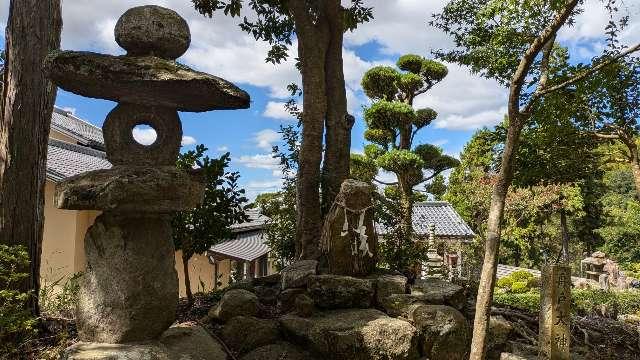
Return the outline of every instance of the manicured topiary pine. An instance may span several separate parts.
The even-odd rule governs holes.
[[[442,172],[458,165],[458,160],[442,153],[442,148],[428,144],[414,144],[415,134],[430,124],[437,116],[437,112],[430,108],[418,109],[413,108],[414,98],[425,93],[446,77],[448,70],[442,63],[416,55],[404,55],[397,61],[397,68],[386,66],[377,66],[366,72],[362,80],[362,86],[367,96],[373,100],[373,104],[365,110],[364,116],[366,123],[365,139],[371,143],[365,147],[365,155],[352,155],[352,172],[357,176],[369,175],[369,180],[378,181],[372,176],[381,168],[396,175],[398,182],[382,184],[396,186],[400,189],[402,206],[400,229],[405,245],[411,246],[413,193],[415,187],[433,178]]]

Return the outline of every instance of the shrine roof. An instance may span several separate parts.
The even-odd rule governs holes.
[[[429,234],[429,224],[435,225],[435,236],[442,237],[469,239],[473,238],[475,234],[472,230],[449,203],[445,201],[430,201],[426,202],[415,203],[413,207],[413,217],[412,215],[413,228],[416,234],[425,236]],[[375,224],[379,234],[386,234],[387,230],[382,224]]]
[[[73,114],[57,107],[54,107],[51,120],[51,129],[55,131],[59,132],[72,138],[80,144],[104,150],[104,142],[102,129],[73,115]]]
[[[112,168],[111,165],[106,159],[106,155],[104,152],[80,145],[73,144],[53,139],[49,139],[48,145],[47,166],[47,179],[57,182],[69,177],[74,176],[88,171]]]

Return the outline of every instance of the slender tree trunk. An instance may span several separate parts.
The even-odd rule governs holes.
[[[303,95],[302,134],[297,183],[297,212],[296,257],[304,259],[315,259],[319,257],[319,250],[318,246],[322,224],[322,219],[319,188],[320,182],[325,117],[327,109],[325,59],[327,51],[328,35],[328,27],[326,23],[326,16],[321,12],[314,24],[303,2],[296,1],[291,3],[291,8],[295,21],[298,38],[298,49],[302,70]]]
[[[636,197],[640,202],[640,152],[637,146],[635,146],[630,149],[631,153],[631,164],[635,185],[636,193]]]
[[[183,249],[182,254],[182,259],[183,267],[184,279],[185,291],[188,301],[189,304],[193,304],[193,295],[191,289],[189,270],[188,261],[189,263],[190,255],[189,257]]]
[[[325,153],[323,163],[322,202],[322,214],[323,218],[332,206],[336,196],[340,190],[342,182],[349,177],[350,165],[351,131],[354,121],[353,117],[347,113],[347,104],[343,65],[342,51],[344,28],[344,18],[339,0],[330,0],[325,3],[329,33],[325,64],[325,73],[327,110],[326,117]]]
[[[11,0],[9,7],[8,25],[6,29],[6,62],[2,100],[2,112],[0,122],[0,243],[11,245],[23,245],[28,249],[30,260],[29,276],[20,285],[20,291],[34,291],[30,306],[34,315],[39,313],[37,296],[39,289],[40,260],[44,219],[44,187],[46,180],[46,161],[51,115],[57,89],[46,76],[43,70],[43,61],[50,51],[59,48],[62,24],[60,4],[60,0]]]
[[[510,118],[510,123],[504,148],[501,167],[496,184],[494,185],[488,221],[485,248],[484,262],[482,267],[475,314],[470,360],[483,360],[486,347],[486,337],[489,322],[490,312],[496,276],[501,229],[507,192],[511,183],[513,175],[513,159],[518,147],[522,124],[516,113],[511,113]]]
[[[562,237],[562,262],[567,263],[569,262],[569,235],[566,215],[566,211],[564,209],[560,209],[560,218]]]

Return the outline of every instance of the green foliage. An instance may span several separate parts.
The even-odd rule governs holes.
[[[505,277],[498,279],[496,283],[496,287],[507,293],[520,294],[528,292],[532,290],[536,290],[538,287],[539,280],[534,277],[530,272],[523,270],[518,270]]]
[[[398,68],[404,71],[414,74],[419,74],[422,69],[424,60],[421,56],[412,54],[408,54],[400,57],[396,64]]]
[[[32,317],[28,304],[31,294],[22,292],[15,290],[24,279],[28,278],[28,274],[21,271],[29,268],[29,256],[24,246],[8,246],[0,243],[0,354],[12,354],[15,350],[15,346],[26,338],[35,334],[36,319]]]
[[[528,292],[529,290],[527,281],[516,281],[514,282],[513,282],[511,287],[510,290],[512,293],[519,294]]]
[[[398,71],[391,67],[385,66],[378,66],[369,70],[365,73],[361,82],[362,87],[366,95],[373,100],[385,100],[390,101],[394,100],[397,92],[397,83],[400,79],[401,75]]]
[[[364,155],[356,154],[351,154],[350,167],[350,178],[356,179],[364,182],[371,183],[375,177],[378,173],[378,167],[374,160]]]
[[[509,275],[514,282],[520,281],[524,281],[525,282],[532,278],[534,278],[534,275],[529,272],[525,270],[518,270]]]
[[[80,280],[84,273],[80,272],[72,275],[70,278],[61,278],[50,284],[43,283],[40,290],[39,303],[41,312],[49,316],[68,318],[75,318],[74,313],[78,299],[78,295],[80,288]]]
[[[442,174],[438,174],[432,181],[425,186],[425,191],[433,196],[435,200],[439,201],[443,200],[444,195],[447,191],[447,187],[444,176]]]
[[[636,291],[606,291],[598,289],[572,290],[572,311],[580,315],[602,314],[604,308],[608,312],[623,314],[638,314],[640,311],[640,292]]]
[[[419,155],[408,150],[396,150],[394,149],[380,156],[376,160],[376,164],[383,169],[391,172],[404,174],[417,171],[415,169],[420,169],[424,166],[424,162]]]
[[[365,110],[364,115],[365,120],[369,128],[376,129],[386,130],[391,132],[395,132],[397,128],[409,126],[413,123],[416,118],[413,108],[408,104],[400,102],[382,100],[375,103],[370,107]]]
[[[441,81],[448,75],[448,71],[447,67],[443,64],[437,61],[430,59],[425,59],[423,62],[422,67],[420,72],[429,84],[434,84]]]
[[[510,276],[507,276],[497,279],[496,283],[496,287],[506,290],[512,289],[511,288],[512,286],[514,281],[513,280]]]
[[[495,292],[493,300],[494,304],[519,309],[526,310],[532,312],[538,312],[540,309],[540,296],[539,292],[535,291],[531,291],[523,293]]]
[[[416,118],[413,124],[417,127],[416,128],[420,129],[431,124],[432,121],[436,119],[437,115],[436,111],[430,108],[426,108],[424,109],[420,109],[416,111]]]

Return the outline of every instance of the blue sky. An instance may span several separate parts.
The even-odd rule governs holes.
[[[189,0],[164,0],[160,1],[118,0],[105,1],[85,0],[63,0],[63,48],[117,54],[123,53],[113,39],[113,28],[118,17],[129,7],[152,3],[172,8],[186,18],[191,28],[192,36],[191,48],[179,61],[199,70],[208,72],[234,82],[251,95],[251,108],[246,110],[182,113],[185,150],[201,143],[206,145],[213,156],[229,151],[232,156],[232,169],[241,172],[241,182],[251,198],[261,192],[278,190],[281,173],[270,155],[270,148],[279,141],[277,132],[280,125],[295,123],[283,110],[282,105],[287,99],[286,85],[293,82],[300,83],[299,75],[293,65],[295,43],[289,60],[279,66],[263,62],[269,45],[254,40],[237,27],[238,20],[220,16],[210,19],[202,17],[193,10]],[[362,112],[368,101],[359,87],[360,77],[370,67],[381,64],[393,64],[399,55],[412,53],[429,56],[431,49],[450,47],[452,42],[445,35],[427,25],[430,14],[439,11],[446,2],[442,0],[366,0],[374,9],[375,20],[346,35],[344,53],[349,109],[357,118],[352,134],[352,151],[361,152],[364,146]],[[449,76],[429,93],[416,99],[416,107],[431,107],[440,113],[438,119],[429,127],[419,133],[417,141],[438,144],[446,153],[457,156],[474,131],[483,126],[492,126],[501,120],[506,109],[506,91],[494,82],[471,75],[465,68],[449,64]],[[600,0],[587,0],[584,13],[579,16],[575,26],[562,31],[559,41],[570,48],[573,62],[587,61],[599,53],[603,45],[602,33],[608,19]],[[112,102],[85,98],[59,90],[55,105],[71,110],[79,117],[100,126],[108,112],[116,105]],[[631,25],[621,38],[628,43],[640,40],[640,0],[627,0],[620,8],[631,16]],[[0,23],[6,24],[9,0],[0,0]],[[150,134],[144,131],[139,134],[143,139]]]

